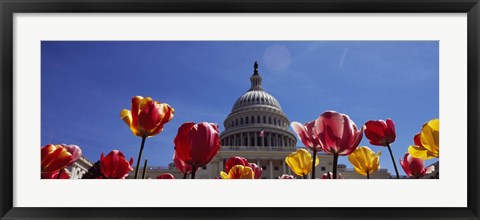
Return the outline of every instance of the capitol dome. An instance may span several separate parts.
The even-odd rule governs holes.
[[[225,131],[221,135],[221,144],[227,148],[239,149],[240,148],[252,149],[252,148],[268,150],[290,150],[296,146],[296,138],[289,130],[289,120],[282,110],[280,104],[277,99],[263,89],[261,84],[262,78],[258,71],[258,65],[255,61],[254,68],[254,72],[250,78],[251,86],[249,90],[238,98],[234,104],[230,113],[227,117],[224,122]]]

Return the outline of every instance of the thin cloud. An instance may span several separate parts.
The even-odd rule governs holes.
[[[340,69],[343,65],[348,51],[348,48],[345,48],[342,56],[339,63],[339,67]]]

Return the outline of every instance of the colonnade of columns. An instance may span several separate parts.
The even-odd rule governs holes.
[[[221,140],[221,144],[225,146],[275,146],[279,147],[294,146],[295,144],[295,140],[287,136],[275,133],[268,132],[264,132],[263,137],[260,137],[260,132],[247,132],[243,133],[230,135],[226,137]]]
[[[277,159],[279,160],[271,159],[267,159],[266,161],[267,165],[263,165],[260,160],[253,160],[246,158],[251,162],[255,162],[258,166],[262,167],[262,166],[266,168],[267,169],[263,171],[262,177],[268,178],[270,179],[279,178],[275,175],[274,177],[274,172],[275,170],[274,165],[274,161],[280,161],[282,168],[282,174],[290,174],[291,176],[291,170],[287,166],[284,160]],[[219,172],[222,171],[224,171],[225,168],[224,167],[225,165],[223,160],[222,160],[220,161],[219,161],[218,165],[220,169]],[[263,158],[262,161],[265,161]]]

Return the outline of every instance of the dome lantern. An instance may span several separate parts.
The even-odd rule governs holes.
[[[258,64],[255,60],[254,67],[254,72],[253,74],[250,78],[251,83],[251,87],[249,91],[256,90],[263,90],[262,85],[261,87],[262,77],[259,75],[258,70]]]

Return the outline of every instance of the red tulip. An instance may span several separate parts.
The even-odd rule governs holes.
[[[74,145],[67,145],[63,144],[57,145],[50,144],[41,148],[41,169],[42,173],[53,173],[58,171],[72,164],[82,156],[81,150],[78,146]]]
[[[230,157],[225,163],[225,172],[228,173],[233,166],[238,165],[247,166],[249,165],[248,160],[242,157]]]
[[[160,175],[156,178],[159,179],[175,179],[175,178],[172,174],[168,173],[164,173]]]
[[[68,169],[64,168],[61,173],[59,178],[59,175],[60,171],[55,172],[51,173],[42,173],[41,176],[42,179],[70,179],[71,175],[70,171]]]
[[[279,179],[296,179],[293,175],[283,174],[282,175],[277,178]]]
[[[128,176],[128,173],[134,169],[131,166],[133,162],[133,157],[131,157],[130,161],[127,161],[124,156],[123,153],[117,150],[112,150],[105,158],[103,151],[101,155],[100,162],[101,170],[104,176],[109,179],[123,179]]]
[[[361,130],[358,130],[354,122],[350,119],[348,115],[343,114],[332,111],[326,111],[316,120],[314,128],[317,136],[321,144],[323,151],[329,154],[348,155],[356,149],[360,142],[362,138],[362,132],[363,126]]]
[[[390,119],[386,119],[386,121],[382,120],[377,120],[375,121],[371,120],[367,122],[366,122],[364,131],[366,136],[369,140],[372,145],[381,146],[387,146],[392,143],[396,140],[396,135],[394,122]]]
[[[417,158],[412,157],[409,153],[406,153],[404,157],[404,161],[400,160],[400,163],[407,176],[411,177],[420,178],[434,171],[435,171],[435,167],[433,165],[428,167],[424,168],[424,160]]]
[[[303,126],[301,123],[297,122],[293,122],[292,121],[291,126],[298,136],[304,145],[312,150],[316,149],[317,150],[322,150],[322,145],[319,139],[318,139],[314,129],[315,125],[315,121],[310,121],[312,122],[305,123]]]
[[[179,159],[190,165],[195,168],[202,167],[208,164],[213,158],[217,153],[220,148],[220,142],[218,132],[218,126],[212,123],[202,122],[198,124],[191,122],[186,122],[178,129],[178,133],[174,140],[175,147],[176,153]]]
[[[261,176],[263,171],[262,167],[261,167],[254,163],[248,163],[248,166],[251,167],[254,172],[254,177],[255,179],[259,179]]]
[[[176,151],[174,151],[173,160],[174,163],[176,168],[182,173],[184,174],[188,174],[192,173],[192,166],[179,159],[176,153]],[[198,167],[197,168],[198,170]]]

